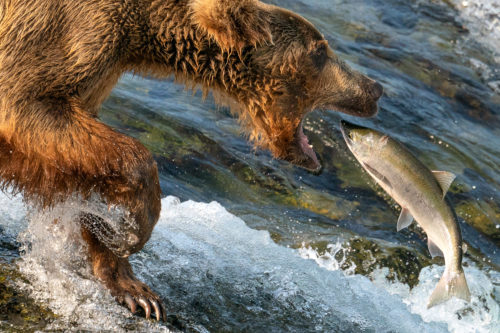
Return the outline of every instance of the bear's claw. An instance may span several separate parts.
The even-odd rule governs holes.
[[[154,313],[157,321],[166,321],[166,310],[163,304],[159,298],[151,292],[148,298],[142,295],[133,296],[127,292],[124,297],[117,297],[117,300],[122,304],[127,306],[133,314],[135,314],[138,306],[142,308],[145,314],[146,319],[150,319],[152,313]]]
[[[125,297],[124,302],[128,307],[132,313],[133,314],[135,314],[136,310],[136,303],[132,297],[131,295],[127,294]]]

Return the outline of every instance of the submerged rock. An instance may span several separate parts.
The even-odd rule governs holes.
[[[10,266],[4,263],[0,263],[0,331],[5,332],[33,332],[44,329],[47,325],[55,319],[56,315],[46,308],[39,304],[28,295],[14,286],[17,281],[21,281],[26,282],[22,275]]]
[[[457,215],[461,217],[470,225],[487,236],[496,243],[500,242],[500,229],[497,224],[500,220],[500,211],[496,203],[479,200],[480,201],[474,201],[471,200],[467,201],[463,201],[457,204],[455,208]]]
[[[413,249],[410,249],[402,246],[390,247],[382,246],[374,241],[358,237],[354,237],[332,250],[331,245],[326,242],[311,243],[306,245],[315,250],[319,256],[324,256],[328,251],[328,256],[333,257],[339,264],[339,268],[345,271],[370,277],[370,274],[375,270],[381,268],[388,268],[388,273],[385,277],[390,281],[398,281],[408,285],[411,289],[419,283],[418,277],[422,268],[431,265],[431,260]]]

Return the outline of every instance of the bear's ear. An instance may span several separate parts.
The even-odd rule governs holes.
[[[272,42],[272,37],[270,29],[270,18],[268,13],[265,8],[266,5],[256,0],[192,0],[190,6],[194,23],[203,30],[216,41],[223,50],[235,50],[240,51],[243,47],[251,45],[255,46],[264,42]]]

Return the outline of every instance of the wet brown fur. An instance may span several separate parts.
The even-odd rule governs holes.
[[[156,165],[150,153],[138,141],[116,132],[97,119],[99,107],[123,73],[129,71],[163,78],[174,74],[178,80],[190,86],[214,91],[224,103],[231,105],[249,136],[256,145],[271,151],[274,156],[307,168],[317,167],[300,147],[297,133],[303,118],[310,110],[332,108],[360,116],[370,116],[375,113],[377,96],[373,94],[373,81],[350,69],[335,56],[321,34],[307,21],[294,13],[253,0],[105,0],[0,0],[0,176],[2,188],[22,192],[26,200],[47,208],[77,192],[85,198],[96,192],[108,203],[122,205],[128,209],[139,225],[138,242],[128,248],[126,254],[138,251],[148,239],[159,216],[160,206],[160,190]],[[102,255],[115,265],[120,262],[84,229],[85,238],[89,243],[96,277],[102,275]],[[120,289],[107,277],[104,282],[120,298]]]

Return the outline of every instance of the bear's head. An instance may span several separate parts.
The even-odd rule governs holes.
[[[192,0],[190,4],[190,13],[195,25],[212,40],[225,52],[228,60],[222,75],[230,82],[224,84],[224,96],[229,97],[234,108],[239,110],[240,119],[250,134],[251,139],[259,146],[270,150],[276,158],[285,160],[312,171],[319,171],[321,166],[302,129],[302,122],[307,113],[316,109],[331,109],[361,117],[371,117],[377,113],[377,101],[383,93],[382,86],[369,78],[351,69],[336,56],[321,33],[309,22],[300,16],[290,11],[254,0],[233,1],[229,0]]]

